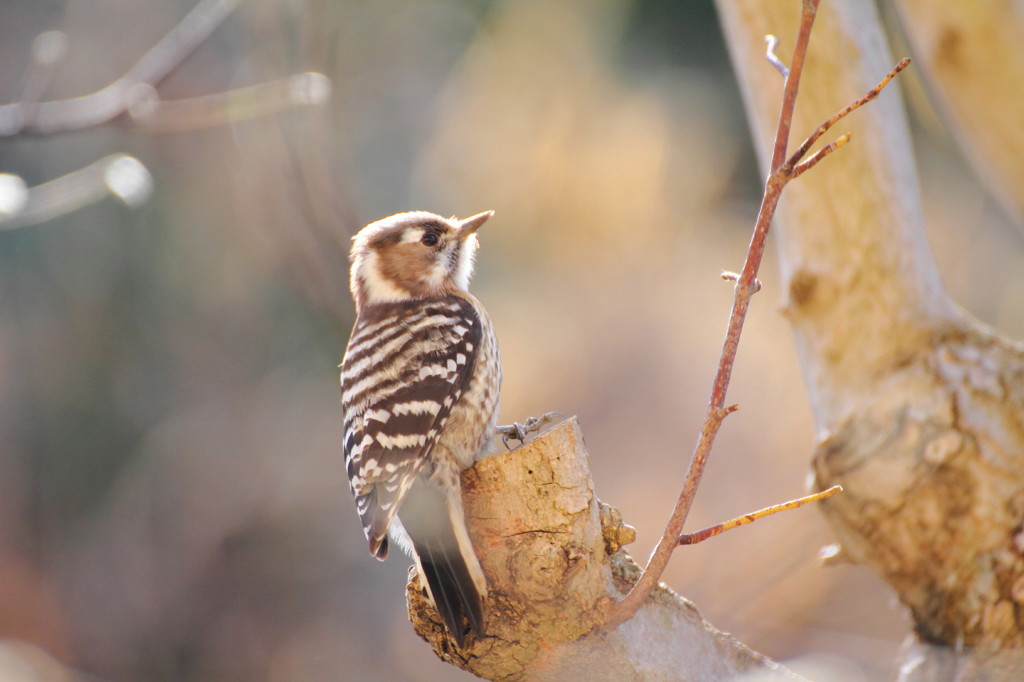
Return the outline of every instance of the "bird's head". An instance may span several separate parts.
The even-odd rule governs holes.
[[[467,290],[478,242],[475,231],[494,213],[490,210],[465,219],[445,218],[423,210],[396,214],[367,225],[354,236],[350,257],[352,263],[350,283],[357,310],[368,304],[431,297]]]

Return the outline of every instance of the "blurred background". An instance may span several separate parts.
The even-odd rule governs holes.
[[[419,208],[459,216],[496,209],[484,231],[473,289],[493,317],[504,356],[503,422],[555,410],[578,415],[592,456],[596,491],[639,530],[633,556],[646,560],[678,494],[708,395],[733,294],[718,273],[741,267],[762,184],[712,2],[540,0],[253,0],[220,17],[234,2],[6,0],[0,7],[0,101],[61,100],[96,91],[119,78],[187,15],[209,19],[210,33],[130,115],[81,130],[0,137],[0,169],[33,187],[86,168],[58,192],[34,194],[49,218],[32,225],[0,221],[0,680],[65,679],[65,665],[87,680],[445,680],[471,677],[438,661],[408,625],[403,601],[407,559],[397,555],[382,565],[369,557],[344,476],[337,369],[354,315],[346,286],[348,239],[362,224],[395,212]],[[820,567],[816,555],[833,538],[815,509],[806,507],[677,551],[665,578],[720,630],[818,680],[890,679],[909,622],[881,582],[859,566]],[[804,493],[815,436],[781,301],[775,263],[768,257],[742,342],[729,400],[744,407],[722,430],[688,527],[693,530]],[[1024,237],[973,177],[911,78],[909,97],[933,247],[953,298],[1006,335],[1024,339]],[[128,188],[87,166],[111,154],[129,154]],[[50,66],[37,35],[53,30],[64,55]],[[841,155],[814,172],[842,173]]]

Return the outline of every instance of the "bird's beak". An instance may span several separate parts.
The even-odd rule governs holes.
[[[494,213],[494,211],[486,211],[467,218],[460,221],[457,235],[460,240],[467,238],[470,235],[475,233],[483,223],[487,221]]]

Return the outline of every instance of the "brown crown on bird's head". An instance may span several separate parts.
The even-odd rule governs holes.
[[[458,291],[467,291],[478,241],[475,232],[494,213],[490,210],[464,219],[447,218],[425,211],[397,213],[367,225],[354,236],[350,257],[352,262],[350,286],[358,310],[367,304],[445,295]]]

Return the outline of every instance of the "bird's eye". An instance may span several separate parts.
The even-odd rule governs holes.
[[[439,241],[439,238],[437,234],[430,232],[428,232],[423,235],[421,239],[421,243],[428,247],[432,247],[437,245]]]

